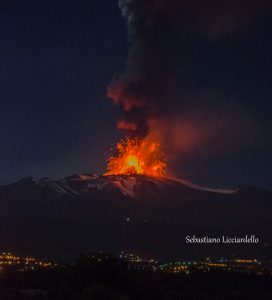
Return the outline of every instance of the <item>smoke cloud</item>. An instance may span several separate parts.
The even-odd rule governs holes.
[[[123,117],[118,123],[118,128],[125,130],[128,134],[143,137],[162,130],[162,125],[172,132],[172,136],[177,132],[192,130],[192,127],[180,126],[180,122],[172,122],[171,117],[175,111],[186,111],[187,107],[186,102],[182,94],[182,87],[183,83],[180,66],[176,66],[173,57],[176,50],[177,38],[191,34],[199,34],[204,40],[217,39],[246,30],[252,19],[257,18],[267,5],[271,4],[271,0],[230,0],[226,1],[208,0],[204,1],[196,0],[119,0],[119,5],[122,15],[127,20],[127,29],[130,46],[126,70],[123,74],[116,75],[108,89],[108,96],[116,104],[121,106],[124,113]],[[208,126],[203,134],[199,133],[194,135],[195,138],[206,139],[208,130],[210,133],[216,125],[212,124]],[[190,144],[198,144],[195,140]],[[227,123],[225,116],[223,124]]]

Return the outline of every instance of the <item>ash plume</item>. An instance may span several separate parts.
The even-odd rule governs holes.
[[[153,120],[167,119],[167,115],[171,116],[178,111],[184,112],[186,101],[182,93],[184,81],[182,75],[182,63],[177,66],[174,58],[178,49],[185,49],[186,45],[181,43],[191,34],[200,35],[202,39],[217,39],[246,30],[253,18],[258,17],[267,5],[271,4],[270,0],[255,1],[251,0],[234,0],[224,1],[209,0],[205,1],[195,0],[118,0],[122,16],[126,19],[129,44],[130,45],[125,73],[116,76],[108,88],[108,96],[116,104],[121,106],[123,110],[123,117],[118,123],[117,128],[126,130],[131,135],[143,137],[159,129],[154,125],[160,123]]]

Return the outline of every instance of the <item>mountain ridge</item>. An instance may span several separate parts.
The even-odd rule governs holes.
[[[137,175],[125,176],[100,176],[91,173],[87,174],[75,174],[60,180],[53,180],[49,178],[35,179],[31,177],[27,177],[14,183],[0,187],[0,236],[2,249],[15,250],[22,254],[32,253],[37,256],[62,258],[76,256],[82,251],[108,251],[117,252],[124,251],[161,258],[199,257],[215,255],[230,255],[234,254],[261,257],[271,256],[272,235],[270,214],[272,207],[272,192],[252,187],[243,187],[227,190],[218,190],[203,188],[183,180],[164,178],[160,179]],[[260,241],[258,245],[201,245],[187,245],[184,237],[195,234],[197,236],[206,236],[215,237],[223,235],[236,236],[256,234]]]
[[[140,175],[97,175],[93,173],[85,173],[81,174],[74,174],[64,178],[55,180],[47,177],[37,179],[31,176],[25,177],[13,183],[0,186],[0,189],[6,187],[16,184],[29,184],[34,183],[43,186],[50,186],[60,193],[72,193],[76,195],[96,189],[100,190],[107,185],[113,185],[117,188],[124,194],[131,197],[138,197],[134,192],[136,185],[142,182],[147,182],[155,184],[181,186],[189,188],[193,190],[198,190],[208,192],[224,194],[232,194],[240,192],[244,190],[257,190],[271,192],[270,190],[266,189],[258,188],[251,186],[242,186],[242,185],[232,188],[227,189],[211,188],[198,185],[184,179],[172,177],[155,177]],[[80,190],[71,188],[77,184],[75,183],[81,183],[82,188],[85,184],[85,189]]]

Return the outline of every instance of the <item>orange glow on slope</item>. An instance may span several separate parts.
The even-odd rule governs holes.
[[[160,177],[165,175],[166,163],[165,155],[160,148],[160,144],[156,142],[153,142],[147,139],[127,138],[123,140],[116,144],[117,155],[109,157],[108,162],[107,171],[104,175],[125,175],[140,174],[144,175]]]

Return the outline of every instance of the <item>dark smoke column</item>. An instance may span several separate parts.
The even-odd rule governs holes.
[[[140,137],[146,136],[150,131],[149,121],[163,113],[166,107],[165,103],[169,103],[173,97],[174,85],[174,81],[169,62],[169,57],[171,54],[171,40],[173,35],[174,29],[173,25],[160,10],[160,6],[157,1],[119,0],[119,6],[123,16],[127,21],[127,28],[130,45],[126,70],[123,74],[116,76],[111,84],[108,88],[108,96],[112,99],[114,103],[119,105],[123,108],[124,116],[118,123],[118,128],[127,130],[129,134]]]
[[[121,106],[124,112],[124,116],[118,123],[118,128],[126,130],[131,136],[144,137],[153,130],[154,122],[174,113],[183,111],[187,101],[182,98],[182,71],[184,66],[180,63],[176,65],[175,58],[183,55],[183,43],[187,38],[197,34],[203,39],[217,39],[244,30],[249,26],[252,16],[257,15],[272,1],[270,0],[171,0],[119,0],[119,5],[122,15],[127,20],[127,29],[130,46],[129,50],[126,70],[123,74],[116,76],[108,88],[108,97],[112,99],[114,103]]]

